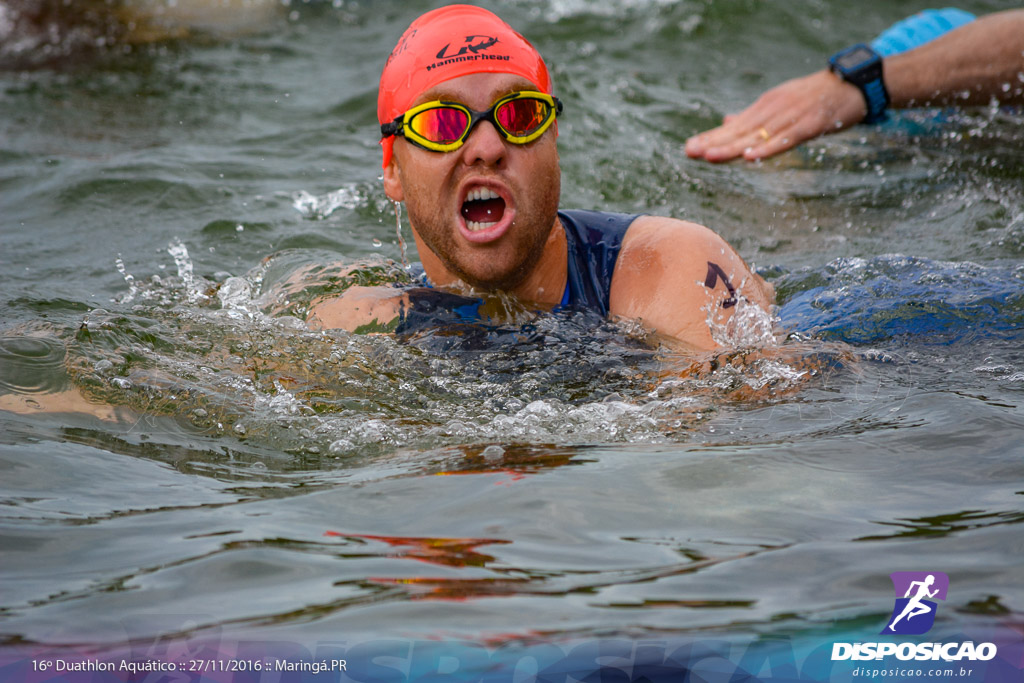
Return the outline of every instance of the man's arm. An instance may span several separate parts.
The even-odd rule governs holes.
[[[913,50],[883,59],[884,78],[893,107],[987,104],[994,99],[1002,103],[1024,103],[1024,84],[1020,75],[1024,70],[1024,10],[1009,10],[979,18]],[[860,90],[826,69],[782,84],[768,91],[743,112],[726,118],[721,126],[689,138],[685,149],[688,156],[718,163],[738,157],[754,160],[774,155],[815,137],[847,128],[860,122],[868,112]]]
[[[397,326],[403,312],[409,305],[408,295],[394,287],[353,285],[340,295],[321,302],[312,307],[307,317],[307,324],[314,329],[344,329],[355,333],[378,332],[392,332]]]
[[[914,50],[884,59],[884,75],[894,107],[953,105],[987,105],[994,99],[1005,104],[1024,102],[1024,10],[1011,10],[982,17]]]
[[[660,335],[673,338],[692,350],[710,350],[721,347],[712,332],[712,326],[724,332],[734,315],[753,304],[765,313],[759,317],[761,324],[768,324],[768,312],[774,297],[773,288],[759,276],[754,274],[734,250],[717,234],[697,224],[663,217],[641,217],[635,221],[626,234],[614,273],[609,312],[614,316],[638,320],[648,329]]]

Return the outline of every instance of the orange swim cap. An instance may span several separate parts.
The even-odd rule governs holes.
[[[544,93],[551,93],[550,77],[545,63],[533,45],[496,15],[483,8],[466,5],[450,5],[423,14],[409,26],[390,55],[381,76],[378,97],[378,118],[381,125],[390,122],[410,108],[417,97],[437,84],[464,75],[478,73],[509,73],[523,76]],[[381,140],[383,151],[383,166],[387,167],[392,157],[394,137],[390,136]]]

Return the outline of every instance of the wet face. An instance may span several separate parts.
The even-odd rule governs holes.
[[[560,173],[553,126],[534,142],[519,146],[506,141],[489,121],[479,123],[459,150],[443,153],[422,149],[401,138],[395,139],[394,158],[384,172],[385,190],[390,198],[404,202],[428,276],[442,283],[455,277],[477,288],[512,291],[527,279],[539,262],[555,224],[560,192]],[[513,91],[537,89],[521,77],[508,74],[472,74],[447,81],[421,95],[413,105],[435,100],[456,101],[476,110],[486,110],[499,98]]]

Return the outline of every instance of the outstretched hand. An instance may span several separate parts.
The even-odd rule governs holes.
[[[815,137],[844,129],[861,121],[868,114],[864,98],[856,87],[845,82],[827,69],[809,75],[787,81],[765,92],[750,106],[739,114],[726,116],[721,126],[691,137],[686,141],[685,152],[691,158],[702,158],[711,162],[724,162],[741,156],[748,160],[757,160],[777,154]]]

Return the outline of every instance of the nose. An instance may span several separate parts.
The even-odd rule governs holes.
[[[505,161],[507,151],[506,142],[491,121],[483,120],[478,123],[470,133],[462,147],[463,162],[468,165],[475,165],[479,164],[487,166],[501,167]]]

